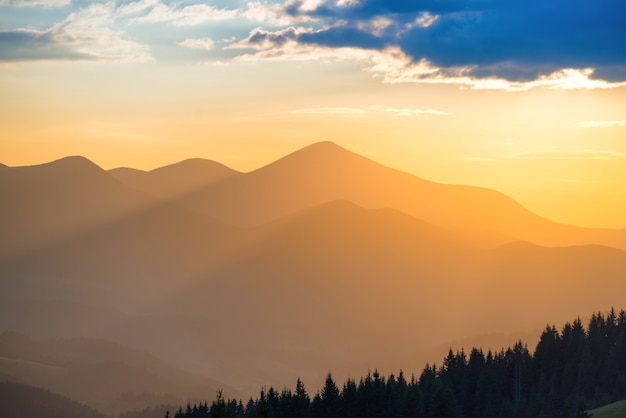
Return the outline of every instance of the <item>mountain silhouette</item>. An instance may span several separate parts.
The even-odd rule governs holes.
[[[394,208],[433,224],[460,231],[485,240],[487,244],[499,244],[514,240],[523,240],[551,246],[556,245],[601,244],[626,249],[626,230],[590,229],[557,224],[534,214],[512,199],[496,191],[478,187],[434,183],[403,172],[386,167],[366,158],[346,150],[331,142],[322,142],[306,147],[257,170],[230,178],[207,187],[181,199],[180,204],[231,224],[245,226],[260,225],[310,207],[336,200],[346,200],[367,208]]]
[[[152,196],[168,199],[174,198],[204,187],[240,173],[217,162],[197,158],[195,159],[188,159],[175,164],[165,166],[147,172],[128,168],[119,168],[108,171],[112,176],[127,185]]]
[[[251,394],[261,385],[292,386],[297,376],[318,387],[329,369],[338,377],[360,375],[367,366],[397,372],[397,359],[433,349],[453,340],[469,340],[478,335],[542,329],[547,318],[556,322],[609,305],[620,306],[626,262],[622,230],[580,228],[558,224],[537,216],[503,194],[484,188],[434,183],[387,167],[328,142],[311,145],[250,173],[239,173],[209,161],[189,160],[147,173],[127,168],[105,171],[83,158],[73,157],[38,166],[0,169],[0,211],[3,234],[0,240],[0,330],[15,330],[37,338],[89,336],[135,347],[155,354],[185,370],[193,370]],[[416,369],[437,358],[415,358]]]
[[[0,193],[4,197],[0,203],[0,216],[3,232],[0,236],[0,258],[24,252],[89,229],[103,225],[112,220],[121,218],[150,204],[148,199],[111,178],[105,171],[83,157],[68,157],[49,163],[35,166],[11,167],[0,171]]]

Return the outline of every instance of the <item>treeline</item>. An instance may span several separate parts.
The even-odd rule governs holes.
[[[240,401],[223,399],[221,392],[211,404],[189,405],[166,417],[181,418],[220,417],[249,418],[272,417],[278,418],[389,417],[586,417],[585,410],[626,398],[626,313],[622,310],[617,314],[612,310],[608,315],[593,314],[586,329],[579,318],[565,325],[560,333],[553,325],[545,328],[533,354],[521,341],[506,350],[484,353],[481,349],[473,348],[468,354],[463,350],[455,352],[451,350],[440,367],[426,365],[420,376],[407,378],[402,372],[385,377],[375,371],[357,381],[349,379],[339,388],[329,373],[322,389],[311,398],[299,378],[294,392],[288,389],[278,391],[271,387],[261,391],[257,399],[250,399],[245,405]]]

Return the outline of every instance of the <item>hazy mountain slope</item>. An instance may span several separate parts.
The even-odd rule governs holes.
[[[217,260],[219,260],[242,240],[242,232],[238,229],[168,204],[162,204],[130,215],[101,227],[92,228],[86,233],[62,240],[56,244],[0,264],[0,288],[6,296],[28,298],[37,297],[66,299],[107,306],[115,306],[131,311],[162,310],[166,307],[165,298],[178,288],[201,274]]]
[[[9,382],[0,382],[0,411],[4,417],[19,418],[28,418],[44,416],[48,418],[103,418],[106,416],[89,407],[78,403],[72,400],[43,389],[17,383]]]
[[[11,167],[0,171],[0,223],[2,231],[0,235],[0,259],[26,252],[44,245],[53,244],[57,240],[92,229],[132,213],[140,208],[148,206],[151,202],[140,194],[119,183],[96,165],[81,157],[68,157],[46,164],[24,167]]]
[[[240,173],[217,162],[203,159],[189,159],[180,162],[155,169],[148,172],[126,168],[119,168],[107,171],[110,175],[127,185],[150,195],[162,198],[169,199],[197,190],[229,177],[234,176]]]
[[[623,277],[626,272],[626,251],[599,246],[580,246],[547,248],[527,243],[520,242],[504,245],[492,251],[481,261],[485,263],[476,271],[475,287],[482,292],[480,303],[502,313],[485,320],[485,323],[499,328],[505,323],[515,326],[523,327],[528,321],[536,321],[549,317],[558,322],[565,321],[577,312],[591,312],[613,306],[619,309],[624,305],[623,295],[626,294],[626,282]]]
[[[116,415],[123,411],[143,408],[161,403],[184,403],[192,399],[201,399],[215,393],[218,388],[224,388],[229,393],[236,394],[233,390],[226,388],[223,384],[183,372],[146,353],[101,340],[83,338],[75,339],[59,339],[44,341],[34,341],[23,335],[12,333],[2,333],[0,337],[0,375],[5,379],[45,388],[76,400],[109,414]]]
[[[241,225],[259,225],[316,205],[336,200],[347,200],[367,208],[395,208],[431,223],[454,229],[468,230],[477,237],[480,233],[490,243],[497,242],[502,243],[516,239],[526,240],[545,245],[566,245],[596,243],[626,248],[626,231],[596,230],[572,227],[554,223],[531,213],[512,199],[494,190],[476,187],[434,183],[381,165],[329,142],[323,142],[306,147],[255,171],[224,180],[181,199],[181,204],[232,224]]]

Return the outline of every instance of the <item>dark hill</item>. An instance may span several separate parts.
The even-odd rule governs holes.
[[[13,418],[31,418],[35,417],[58,418],[105,418],[106,416],[91,408],[74,401],[68,398],[58,395],[46,390],[12,382],[0,382],[0,412],[3,416]]]

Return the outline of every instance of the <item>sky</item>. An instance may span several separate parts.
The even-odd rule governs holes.
[[[158,0],[118,1],[61,0],[0,0],[0,163],[12,166],[38,164],[70,155],[84,155],[105,169],[126,166],[147,170],[192,157],[212,159],[242,171],[250,171],[309,144],[329,140],[379,162],[433,181],[490,187],[506,193],[540,215],[575,225],[626,228],[626,3],[622,0],[424,0],[420,1],[344,0],[234,1]]]

